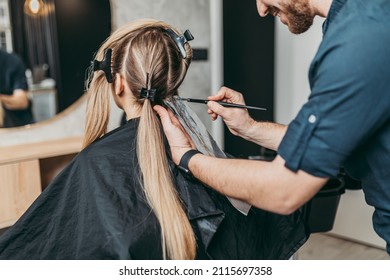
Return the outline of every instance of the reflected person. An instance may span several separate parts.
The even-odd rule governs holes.
[[[32,111],[32,103],[28,96],[28,85],[26,76],[24,63],[18,55],[14,53],[10,53],[0,49],[0,107],[2,105],[0,126],[5,128],[21,126],[33,123],[34,121]]]

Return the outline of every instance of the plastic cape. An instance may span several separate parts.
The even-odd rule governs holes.
[[[135,149],[138,120],[130,120],[124,125],[107,134],[80,152],[74,159],[51,183],[17,222],[0,237],[0,259],[151,259],[162,259],[161,238],[160,226],[146,199],[139,183],[139,171]],[[257,209],[252,207],[246,216],[237,211],[226,198],[195,180],[187,179],[169,158],[170,165],[176,186],[196,236],[198,259],[288,259],[309,238],[300,211],[288,216],[281,216]]]

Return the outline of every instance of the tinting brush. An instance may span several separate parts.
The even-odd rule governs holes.
[[[250,106],[240,104],[224,102],[220,101],[214,101],[221,105],[225,107],[230,107],[248,109],[259,110],[266,111],[267,109],[265,108]],[[187,98],[183,97],[179,97],[178,99],[184,101],[195,103],[207,104],[210,100],[205,99]]]

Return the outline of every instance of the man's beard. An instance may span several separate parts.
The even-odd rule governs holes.
[[[313,16],[307,0],[297,0],[295,1],[291,1],[291,3],[285,5],[285,11],[284,15],[286,16],[289,30],[295,34],[300,34],[306,31],[310,28],[313,23]],[[270,11],[273,12],[273,10]]]

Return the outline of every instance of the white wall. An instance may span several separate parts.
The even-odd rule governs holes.
[[[306,101],[310,93],[308,78],[308,72],[311,60],[314,56],[322,38],[322,25],[323,19],[317,17],[314,23],[310,30],[303,34],[297,35],[290,33],[286,26],[282,24],[278,18],[276,18],[275,35],[275,58],[276,62],[275,85],[275,120],[280,123],[287,124],[293,119],[298,112],[300,108]]]
[[[223,25],[223,0],[210,0],[210,44],[210,52],[211,78],[211,91],[210,95],[216,94],[219,89],[224,82],[223,77],[224,76],[223,69]],[[220,117],[216,121],[212,122],[210,129],[210,133],[214,138],[219,146],[223,149],[224,147],[224,129],[223,122]]]

